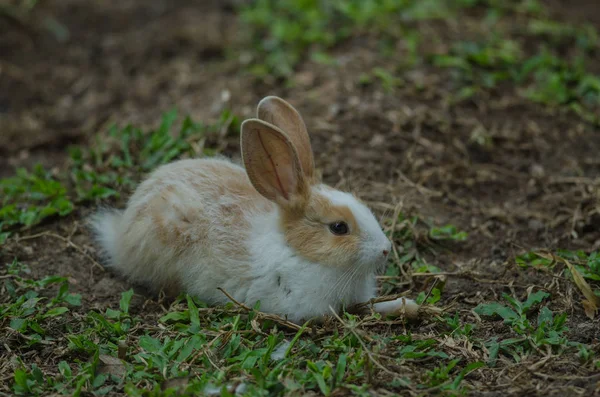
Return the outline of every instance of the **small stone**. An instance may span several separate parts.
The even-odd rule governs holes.
[[[545,228],[545,224],[539,220],[537,219],[531,219],[528,223],[528,227],[533,230],[535,231],[539,231],[544,229]]]
[[[228,102],[231,98],[231,92],[228,90],[226,89],[221,91],[221,101],[224,103]]]
[[[344,138],[339,134],[333,134],[331,138],[332,142],[335,143],[339,144],[344,142]]]
[[[340,113],[341,109],[341,108],[340,104],[336,103],[330,105],[328,111],[327,120],[331,120]]]
[[[382,146],[385,142],[385,138],[383,135],[379,134],[374,134],[372,138],[369,143],[369,144],[371,147],[375,147]]]
[[[543,178],[545,175],[545,171],[543,167],[541,165],[537,164],[532,164],[530,168],[530,173],[532,177],[537,178]]]

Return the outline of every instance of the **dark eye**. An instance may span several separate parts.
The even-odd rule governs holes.
[[[343,235],[348,234],[349,230],[347,223],[342,221],[336,221],[338,222],[331,223],[329,226],[330,231],[334,234],[337,235]]]

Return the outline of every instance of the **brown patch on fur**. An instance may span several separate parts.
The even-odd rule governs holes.
[[[250,226],[245,215],[249,212],[266,212],[273,209],[274,204],[265,199],[251,184],[247,176],[243,170],[229,169],[227,174],[223,175],[223,165],[218,163],[204,163],[202,168],[196,170],[197,176],[189,182],[194,189],[202,190],[205,197],[213,203],[217,203],[222,197],[235,196],[237,200],[230,202],[222,203],[215,207],[217,211],[216,215],[225,229],[239,231],[240,235],[225,232],[217,237],[223,244],[219,244],[227,247],[228,251],[223,254],[231,258],[237,258],[241,260],[247,257],[248,253],[243,241],[243,230],[249,230]],[[211,184],[211,189],[207,189],[205,179],[219,182]]]
[[[150,202],[146,210],[150,212],[150,217],[154,223],[157,236],[160,241],[167,246],[176,250],[176,252],[180,252],[192,244],[196,243],[200,243],[208,237],[206,233],[198,233],[208,226],[208,221],[202,217],[200,217],[191,209],[187,209],[184,204],[177,203],[177,194],[176,190],[173,186],[167,185],[161,193]]]
[[[219,216],[224,227],[230,230],[247,230],[250,226],[246,218],[243,216],[244,210],[240,205],[230,205],[224,204],[219,206]],[[243,243],[243,240],[239,238],[234,234],[226,233],[219,236],[220,241],[225,242],[224,246],[228,247],[228,252],[224,253],[223,254],[229,257],[241,259],[247,258],[248,254],[246,247]]]
[[[282,215],[282,225],[288,244],[306,258],[312,261],[332,266],[347,266],[351,265],[360,248],[360,232],[357,221],[348,207],[334,205],[325,197],[316,192],[309,200],[303,211],[293,210],[285,210]],[[347,235],[339,236],[332,234],[329,230],[329,224],[338,221],[343,221],[348,224],[350,231]]]
[[[190,182],[193,187],[198,190],[202,190],[206,194],[210,194],[211,200],[216,200],[220,197],[226,195],[232,195],[241,199],[240,202],[248,209],[263,209],[267,201],[252,185],[245,172],[236,170],[232,174],[223,175],[223,166],[218,163],[205,163],[202,167],[202,174]],[[213,183],[212,195],[206,188],[206,183],[203,179],[215,180],[218,183]]]

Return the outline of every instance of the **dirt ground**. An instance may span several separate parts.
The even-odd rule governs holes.
[[[155,126],[164,111],[175,108],[197,120],[214,120],[226,106],[242,117],[251,116],[259,99],[268,94],[284,97],[302,112],[312,136],[317,164],[327,182],[354,191],[381,213],[400,204],[403,211],[440,224],[453,223],[470,234],[465,243],[450,246],[431,261],[449,275],[441,304],[453,303],[459,312],[467,313],[479,302],[496,299],[503,292],[516,291],[516,296],[525,296],[525,286],[533,285],[552,291],[555,306],[569,312],[569,339],[589,344],[600,339],[600,324],[584,315],[579,292],[572,284],[532,270],[519,269],[513,261],[516,254],[541,248],[550,250],[558,248],[595,250],[600,248],[600,156],[600,131],[573,116],[549,110],[500,89],[488,97],[460,103],[449,101],[453,88],[448,76],[438,70],[424,70],[402,77],[408,82],[391,92],[356,83],[361,73],[383,62],[374,56],[377,43],[370,39],[354,39],[336,48],[332,55],[342,63],[342,68],[305,61],[296,74],[296,86],[286,88],[276,81],[258,82],[244,71],[236,57],[226,53],[239,33],[232,5],[227,1],[168,1],[102,0],[88,1],[57,0],[42,2],[33,15],[39,19],[51,15],[68,27],[70,36],[64,43],[43,32],[0,17],[0,178],[13,174],[13,168],[40,162],[49,167],[65,167],[68,144],[84,144],[113,121],[144,126]],[[90,206],[62,219],[50,221],[33,229],[31,235],[46,231],[69,237],[84,253],[51,236],[8,242],[0,255],[2,264],[17,257],[29,264],[35,276],[67,274],[90,308],[115,301],[128,284],[93,265],[97,253],[82,222],[94,208]],[[582,379],[590,374],[555,356],[545,366],[546,379],[529,370],[521,374],[509,367],[501,374],[479,379],[490,395],[569,395],[574,387],[596,393],[597,378]],[[555,0],[547,4],[562,20],[577,21],[584,19],[600,27],[597,3],[581,1],[568,7]],[[470,137],[483,131],[491,138],[488,148],[474,143]],[[227,141],[225,153],[235,154],[238,148],[236,140]],[[416,292],[424,285],[416,277],[410,284]],[[451,34],[467,34],[458,28]]]

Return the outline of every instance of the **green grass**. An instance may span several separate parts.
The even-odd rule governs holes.
[[[566,312],[556,316],[547,306],[541,308],[537,317],[537,321],[533,322],[527,317],[533,306],[541,303],[551,295],[543,291],[537,291],[529,294],[526,300],[522,302],[507,294],[502,295],[507,304],[499,303],[488,303],[478,305],[474,310],[478,315],[491,317],[498,316],[504,320],[504,324],[510,327],[514,333],[514,337],[498,339],[494,338],[486,343],[487,347],[490,352],[489,360],[493,365],[501,351],[512,356],[517,362],[522,360],[524,356],[530,354],[532,350],[546,345],[554,347],[561,351],[570,345],[563,334],[568,330],[565,325],[567,318]]]
[[[183,295],[170,304],[165,311],[139,310],[139,303],[132,309],[133,290],[124,291],[114,304],[90,308],[78,294],[70,293],[67,278],[50,276],[39,280],[29,278],[26,266],[14,260],[6,269],[3,283],[8,292],[0,304],[0,321],[9,328],[7,343],[24,358],[15,358],[10,385],[14,395],[43,395],[51,393],[74,395],[105,395],[122,390],[130,396],[158,396],[195,395],[209,392],[227,396],[243,390],[243,395],[258,396],[314,392],[324,395],[345,391],[354,395],[369,395],[369,379],[376,379],[387,391],[417,393],[428,390],[451,396],[464,395],[469,391],[468,375],[483,368],[495,368],[500,358],[518,363],[547,345],[560,354],[577,354],[585,365],[597,365],[593,349],[583,344],[569,342],[566,336],[567,313],[554,314],[548,306],[549,294],[543,291],[531,292],[523,302],[508,295],[504,296],[505,302],[482,303],[473,310],[483,318],[483,323],[478,326],[457,315],[444,315],[433,337],[401,332],[386,332],[372,326],[376,318],[359,318],[348,314],[324,328],[317,328],[317,335],[308,326],[292,332],[257,316],[258,307],[248,312],[231,304],[221,309],[214,309],[188,295]],[[500,317],[513,334],[489,339],[479,337],[478,329],[496,321],[495,316]],[[474,360],[471,354],[460,354],[445,342],[446,336],[455,340],[468,340],[480,357],[486,351],[487,361]],[[25,353],[48,347],[55,352],[48,362],[38,363]],[[420,365],[422,371],[409,377],[387,369],[412,363]]]
[[[289,78],[299,63],[309,57],[314,60],[331,60],[326,52],[337,44],[355,35],[367,33],[377,35],[385,42],[411,32],[399,22],[444,18],[471,2],[467,1],[427,0],[423,1],[409,0],[339,0],[328,2],[313,0],[296,1],[292,0],[258,0],[241,7],[240,14],[243,21],[255,46],[252,53],[251,70],[260,77],[270,76]],[[385,81],[385,73],[375,70],[375,75]]]
[[[329,53],[331,49],[352,37],[368,37],[377,41],[381,60],[394,66],[390,68],[376,67],[361,74],[358,79],[359,84],[380,84],[387,93],[404,84],[403,73],[413,68],[428,66],[449,70],[453,80],[452,95],[455,101],[477,100],[477,95],[501,89],[551,108],[567,109],[592,124],[600,124],[600,76],[590,73],[588,63],[600,43],[598,31],[591,25],[574,26],[550,19],[542,4],[534,0],[504,2],[468,0],[455,1],[439,0],[339,0],[328,2],[315,0],[293,1],[259,0],[241,7],[240,14],[253,46],[247,53],[251,72],[262,78],[273,77],[291,79],[297,66],[308,59],[335,64]],[[446,31],[438,28],[448,20],[464,23],[467,19],[478,24],[483,33],[478,41],[458,39],[444,45],[445,51],[432,53],[428,42],[446,42]],[[424,22],[440,21],[430,26],[436,32],[427,36],[414,26]],[[484,11],[484,16],[477,18],[467,16],[471,10]],[[523,48],[523,41],[537,42],[534,48]],[[403,43],[406,50],[399,52],[397,43]]]
[[[306,327],[293,334],[273,321],[257,320],[256,308],[249,313],[231,305],[223,309],[215,309],[185,294],[169,306],[166,312],[143,313],[141,318],[129,309],[134,291],[124,291],[118,304],[90,309],[79,294],[70,293],[68,278],[60,276],[31,279],[26,265],[15,260],[7,268],[1,280],[8,295],[1,297],[0,322],[8,328],[12,346],[21,353],[49,347],[60,353],[43,365],[27,359],[16,359],[10,388],[15,395],[42,395],[50,393],[77,395],[104,395],[123,390],[129,395],[176,395],[174,378],[182,385],[178,389],[190,395],[212,391],[221,395],[230,395],[241,387],[251,396],[313,391],[328,395],[337,390],[347,390],[357,395],[368,395],[369,384],[365,380],[379,373],[373,352],[392,350],[391,359],[400,363],[426,357],[440,359],[421,378],[411,379],[395,376],[385,381],[386,387],[396,391],[435,388],[453,395],[465,392],[464,378],[482,364],[457,358],[436,349],[440,342],[432,339],[426,342],[401,335],[387,334],[369,336],[362,328],[363,321],[379,321],[379,316],[365,319],[346,314],[332,326],[321,330],[318,338],[305,337],[311,331]],[[165,114],[160,128],[145,132],[131,126],[111,129],[107,135],[98,136],[91,148],[73,147],[70,151],[71,164],[65,173],[51,175],[38,166],[31,174],[21,169],[14,178],[1,180],[6,193],[2,211],[7,230],[30,227],[53,215],[66,215],[80,205],[117,196],[119,192],[133,189],[140,176],[160,165],[177,158],[215,153],[194,144],[225,128],[235,132],[239,127],[236,119],[226,112],[217,124],[205,127],[185,119],[179,129],[175,128],[176,113]],[[418,250],[443,241],[463,241],[467,235],[451,225],[435,227],[414,217],[406,219],[401,215],[393,238],[407,240],[405,248],[412,253],[402,257],[418,270],[436,270],[427,266]],[[436,287],[426,301],[433,304],[440,300],[442,289]],[[63,201],[69,204],[64,212],[57,211]]]
[[[159,166],[175,159],[215,154],[215,148],[204,144],[207,139],[216,134],[239,133],[239,123],[237,118],[228,111],[224,111],[217,123],[206,125],[194,122],[186,117],[178,128],[175,124],[178,115],[174,110],[165,114],[159,127],[149,131],[143,131],[130,125],[120,128],[116,126],[112,127],[106,136],[102,134],[96,136],[94,145],[90,147],[79,146],[70,148],[70,165],[67,171],[55,175],[38,164],[32,170],[18,169],[15,176],[0,180],[0,244],[4,243],[11,233],[18,230],[26,230],[50,217],[69,215],[78,205],[119,196],[120,192],[133,190],[140,176]]]
[[[407,215],[400,213],[394,223],[392,219],[386,219],[384,227],[390,238],[397,244],[385,273],[386,279],[383,284],[382,294],[390,294],[397,286],[397,282],[403,278],[402,269],[411,273],[438,273],[442,270],[428,262],[428,258],[435,257],[437,251],[441,249],[450,249],[463,242],[469,237],[465,231],[461,231],[455,226],[450,224],[438,226],[415,215]],[[434,289],[431,296],[427,299],[428,303],[435,304],[440,298],[441,289]],[[425,299],[425,292],[420,292],[419,299]]]
[[[68,195],[66,187],[52,174],[38,165],[30,172],[25,169],[18,169],[16,176],[0,180],[0,192],[2,196],[0,203],[0,245],[8,238],[9,234],[7,230],[19,226],[27,228],[40,222],[46,218],[54,215],[65,216],[72,212],[74,208],[74,204]]]
[[[435,66],[452,69],[455,80],[460,86],[456,98],[463,100],[472,97],[483,90],[497,88],[504,82],[511,84],[518,94],[532,101],[552,107],[562,106],[567,107],[586,120],[595,123],[599,123],[598,112],[600,105],[600,76],[586,72],[586,58],[582,54],[571,60],[564,59],[549,49],[543,48],[531,56],[526,56],[517,41],[493,36],[486,41],[478,42],[457,42],[448,54],[433,56]]]
[[[0,317],[10,319],[9,326],[12,330],[28,335],[26,346],[32,346],[43,343],[48,334],[44,325],[54,317],[60,316],[68,312],[70,306],[81,306],[81,295],[69,293],[67,279],[63,277],[51,276],[38,280],[24,279],[17,274],[22,271],[28,270],[15,260],[9,267],[8,274],[12,276],[5,283],[6,291],[10,297],[9,304],[3,304],[0,313]],[[39,296],[37,290],[50,287],[55,285],[59,287],[56,296],[51,299]]]
[[[277,324],[268,321],[257,323],[254,311],[245,314],[231,305],[223,310],[215,310],[185,294],[173,302],[166,313],[149,313],[142,319],[130,310],[133,291],[124,291],[117,306],[91,309],[81,306],[81,295],[69,293],[68,281],[61,277],[49,277],[39,280],[26,278],[26,267],[15,261],[9,267],[4,283],[9,293],[0,306],[0,321],[9,323],[12,346],[22,354],[43,347],[51,347],[58,353],[51,358],[52,364],[43,368],[28,359],[17,359],[11,384],[14,395],[40,395],[50,393],[81,395],[88,393],[103,395],[123,388],[128,395],[176,395],[168,386],[179,378],[187,395],[210,390],[221,390],[221,395],[229,395],[237,388],[244,387],[245,395],[258,396],[297,391],[302,393],[312,390],[328,395],[336,390],[347,389],[358,395],[367,395],[365,377],[375,372],[372,351],[385,351],[400,363],[435,356],[437,363],[415,383],[398,375],[386,381],[390,389],[397,390],[435,387],[455,392],[464,391],[463,378],[482,364],[454,358],[440,350],[440,343],[437,339],[421,340],[402,335],[381,335],[367,343],[361,325],[364,320],[348,315],[333,327],[323,331],[318,338],[306,337],[310,330],[304,327],[295,333],[277,328]]]
[[[589,253],[582,251],[558,250],[554,253],[557,257],[569,260],[577,271],[595,287],[594,292],[597,296],[600,296],[600,254],[597,250]],[[516,264],[524,268],[532,268],[542,270],[551,271],[557,268],[562,272],[566,273],[571,280],[574,277],[568,268],[562,268],[561,264],[544,254],[536,252],[528,252],[516,257]]]
[[[8,383],[14,395],[106,395],[123,392],[132,396],[165,396],[210,394],[227,396],[237,394],[256,396],[316,393],[323,395],[346,393],[361,396],[371,395],[374,383],[393,393],[427,394],[432,391],[442,395],[455,396],[468,394],[474,387],[469,379],[497,366],[500,361],[518,364],[548,347],[556,354],[577,356],[582,365],[599,367],[594,347],[568,340],[567,315],[552,312],[549,292],[530,292],[523,302],[505,293],[502,301],[482,303],[474,308],[481,321],[452,311],[427,320],[435,328],[429,335],[412,333],[410,324],[391,329],[379,315],[359,317],[346,313],[322,326],[312,325],[294,331],[259,314],[260,304],[249,311],[231,304],[223,308],[213,308],[189,295],[182,295],[163,309],[141,310],[139,304],[133,304],[133,290],[123,291],[118,301],[91,304],[72,291],[67,278],[62,276],[30,278],[26,264],[15,260],[8,265],[0,278],[5,294],[0,297],[0,323],[5,329],[3,337],[13,353]],[[3,205],[7,213],[20,215],[10,226],[30,226],[48,216],[60,214],[42,211],[48,206],[55,209],[57,200],[69,200],[71,212],[78,205],[115,196],[121,190],[132,189],[140,176],[159,165],[177,158],[198,155],[198,147],[193,144],[224,128],[237,131],[237,123],[228,112],[216,125],[204,126],[185,120],[179,129],[174,128],[176,115],[169,112],[158,129],[147,132],[132,127],[114,128],[90,150],[71,149],[71,165],[65,175],[52,176],[39,167],[31,174],[22,171],[13,179],[2,180],[3,186],[12,189],[6,200],[20,205]],[[436,225],[414,216],[399,214],[396,220],[388,219],[384,225],[394,242],[398,254],[389,266],[387,276],[399,278],[402,265],[414,272],[435,274],[441,270],[424,259],[450,247],[457,247],[469,237],[453,225]],[[598,255],[581,252],[562,251],[558,254],[573,261],[590,280],[596,280]],[[417,301],[438,304],[444,299],[444,285],[437,283],[418,294]],[[521,266],[553,268],[553,264],[537,254],[526,254],[516,259]],[[48,360],[41,362],[28,353],[50,348],[53,353]],[[416,364],[420,371],[408,375],[391,369]],[[503,319],[504,333],[485,332],[498,324],[497,318]],[[385,283],[383,293],[399,291],[398,285],[391,281]],[[455,344],[468,343],[472,352],[454,349]],[[213,154],[210,150],[200,147],[201,153]]]

